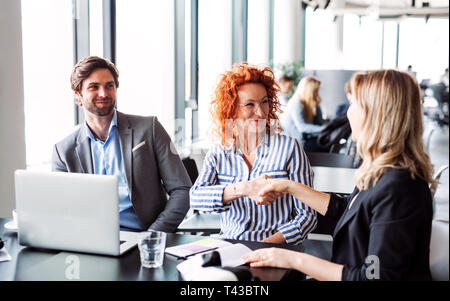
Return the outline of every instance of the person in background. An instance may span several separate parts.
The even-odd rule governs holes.
[[[307,234],[315,228],[317,223],[316,212],[291,195],[268,194],[262,199],[257,194],[266,184],[269,177],[290,180],[312,186],[313,182],[311,167],[299,141],[293,138],[279,134],[277,113],[280,105],[277,99],[278,88],[272,71],[268,68],[261,68],[242,63],[222,75],[214,93],[214,98],[211,103],[211,117],[214,122],[213,132],[217,139],[217,145],[206,154],[202,171],[190,191],[190,204],[193,209],[209,212],[218,212],[221,216],[221,232],[224,238],[278,243],[299,244],[306,238]]]
[[[272,182],[258,194],[262,197],[269,193],[289,193],[322,214],[339,220],[334,231],[331,262],[306,254],[276,248],[268,249],[261,249],[246,255],[243,259],[253,267],[269,266],[296,269],[319,280],[430,280],[429,253],[433,207],[429,185],[435,188],[436,182],[432,179],[433,167],[425,150],[422,135],[423,130],[421,103],[419,89],[416,81],[409,74],[393,70],[382,70],[366,73],[357,73],[352,78],[352,91],[351,104],[347,113],[352,129],[352,137],[357,143],[358,151],[364,161],[355,175],[356,189],[347,199],[338,195],[319,192],[304,185],[287,180],[268,180]]]
[[[320,81],[314,77],[310,76],[307,76],[302,78],[294,94],[289,101],[284,114],[280,117],[281,125],[283,132],[287,135],[302,141],[304,148],[306,152],[322,151],[317,144],[317,136],[324,127],[323,124],[322,112],[320,106],[321,99],[319,95],[319,89],[321,85]]]
[[[338,105],[336,109],[335,115],[333,119],[346,114],[349,107],[350,107],[351,91],[350,81],[347,81],[344,88],[346,94],[347,102],[342,104]]]
[[[347,154],[352,155],[356,155],[356,144],[349,139],[351,135],[351,130],[349,122],[346,114],[348,109],[350,105],[351,93],[351,84],[348,80],[345,85],[344,90],[346,94],[347,102],[342,104],[338,105],[336,109],[335,115],[332,120],[328,122],[318,136],[317,140],[317,144],[322,148],[330,151],[331,152],[340,152],[341,148],[345,147]],[[343,138],[349,143],[344,144],[340,143]]]
[[[414,79],[416,79],[417,73],[413,70],[412,65],[408,65],[407,68],[406,72],[411,75]]]
[[[291,91],[293,84],[293,79],[286,75],[282,75],[284,76],[281,76],[278,83],[280,87],[280,93],[278,97],[278,99],[282,107],[282,110],[288,103],[288,96]]]
[[[449,68],[446,68],[444,74],[443,73],[440,77],[440,83],[444,84],[444,87],[445,85],[447,91],[448,91],[449,85]]]
[[[173,233],[185,216],[189,208],[189,190],[192,185],[189,177],[168,135],[156,117],[135,116],[122,113],[115,109],[116,99],[116,90],[119,86],[118,71],[114,64],[103,58],[92,56],[79,61],[75,66],[71,75],[71,85],[76,97],[78,105],[83,109],[85,120],[77,130],[55,145],[53,150],[52,171],[83,173],[106,175],[116,175],[118,179],[118,187],[120,222],[122,228],[141,231],[150,229]]]

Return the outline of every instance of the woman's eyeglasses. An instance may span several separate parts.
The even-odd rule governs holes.
[[[252,101],[250,101],[242,104],[241,102],[239,105],[242,109],[243,110],[250,113],[252,112],[256,112],[257,108],[260,107],[262,111],[266,114],[268,114],[270,109],[270,105],[272,102],[272,100],[270,99],[265,99],[260,102]]]

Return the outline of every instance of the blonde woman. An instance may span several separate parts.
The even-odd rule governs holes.
[[[245,261],[256,267],[272,266],[296,269],[319,280],[430,280],[429,259],[429,250],[432,215],[432,202],[429,185],[435,185],[432,175],[433,168],[425,151],[422,139],[422,114],[419,88],[415,80],[408,74],[392,70],[383,70],[353,75],[351,104],[347,113],[352,129],[352,137],[357,143],[358,152],[364,160],[355,177],[357,187],[347,199],[335,195],[318,192],[304,185],[287,180],[274,180],[260,192],[261,196],[276,192],[291,194],[321,214],[339,219],[333,235],[332,261],[323,260],[307,254],[278,249],[264,249],[253,252],[245,256]]]
[[[323,128],[323,121],[320,106],[321,99],[319,95],[319,89],[321,85],[320,81],[314,77],[310,76],[307,76],[302,78],[294,94],[289,101],[284,113],[280,117],[281,126],[285,134],[303,142],[305,151],[320,151],[315,141],[317,136],[313,134],[318,134]],[[307,141],[305,134],[310,134],[314,137],[311,141]]]

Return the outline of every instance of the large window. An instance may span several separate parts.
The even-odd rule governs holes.
[[[232,1],[228,0],[199,0],[198,48],[199,63],[198,70],[199,91],[198,100],[199,126],[199,139],[208,138],[208,129],[211,128],[211,123],[209,111],[209,107],[217,80],[221,74],[231,68],[231,10]]]
[[[404,20],[386,21],[379,21],[369,17],[360,17],[353,15],[345,15],[344,20],[344,65],[345,69],[363,70],[385,68],[397,68],[405,71],[410,64],[418,80],[428,79],[432,82],[438,81],[440,76],[449,63],[448,55],[449,51],[449,19],[430,18],[427,22],[424,18],[416,18],[410,17]],[[399,41],[397,49],[397,31]]]
[[[382,42],[382,22],[377,22],[371,17],[359,17],[355,15],[347,15],[344,17],[343,32],[344,30],[343,41],[344,65],[344,69],[356,70],[377,69],[381,68]]]
[[[193,27],[192,20],[192,4],[190,0],[185,0],[185,30],[184,32],[185,38],[185,100],[189,102],[185,109],[185,120],[183,124],[184,128],[184,141],[186,145],[192,143],[193,127],[193,111],[196,107],[196,95],[194,95],[195,92],[191,90],[191,85],[196,79],[191,78],[191,70],[193,62],[191,60],[191,50],[192,44],[191,42],[192,38],[191,31]]]
[[[259,65],[268,65],[269,63],[270,35],[270,4],[269,0],[248,0],[248,24],[247,59],[249,63]]]
[[[72,0],[22,0],[22,27],[23,47],[24,89],[26,156],[27,168],[50,169],[51,156],[53,145],[72,131],[74,126],[74,100],[70,85],[70,76],[73,65],[73,49]]]
[[[417,74],[417,78],[419,81],[423,79],[429,79],[433,82],[438,82],[440,75],[444,73],[444,69],[449,66],[449,19],[430,18],[427,23],[424,18],[410,18],[400,23],[399,60],[399,65],[400,69],[405,70],[409,64]]]
[[[89,49],[90,55],[94,55],[96,56],[103,57],[103,12],[102,1],[94,0],[89,1]]]
[[[337,69],[360,70],[398,67],[404,71],[411,64],[419,80],[426,79],[437,81],[448,65],[449,20],[430,18],[427,23],[423,18],[410,18],[400,21],[379,21],[370,16],[362,17],[351,15],[336,17],[327,10],[308,8],[305,13],[305,68],[310,69]],[[69,77],[73,67],[73,33],[72,0],[22,0],[22,11],[27,165],[49,167],[53,144],[73,130],[74,118],[73,94],[70,88]],[[176,93],[180,77],[176,72],[175,57],[181,52],[175,50],[175,11],[176,1],[158,0],[116,0],[116,64],[120,73],[117,103],[119,110],[125,113],[141,115],[156,115],[173,139],[176,125],[175,115]],[[185,0],[184,5],[185,29],[184,66],[186,99],[190,101],[185,111],[185,132],[188,143],[192,132],[200,140],[207,138],[211,123],[209,108],[217,81],[220,75],[232,67],[233,28],[232,23],[233,0],[198,0],[198,10],[192,11],[191,1]],[[269,64],[272,55],[284,47],[294,50],[292,60],[296,60],[297,53],[303,50],[295,44],[285,46],[285,42],[273,44],[271,26],[277,28],[277,15],[271,16],[274,12],[275,0],[247,0],[246,4],[247,18],[247,61],[253,64]],[[103,12],[101,0],[90,0],[89,5],[89,54],[103,56]],[[300,38],[297,31],[286,30],[287,40]],[[299,1],[291,1],[292,9],[298,9]],[[197,26],[198,32],[191,31],[191,26]],[[46,83],[51,83],[52,90],[47,89]],[[191,49],[195,59],[191,62]],[[400,39],[397,45],[397,31]],[[191,82],[199,84],[191,87]],[[291,60],[283,56],[283,60]]]
[[[309,5],[306,9],[305,40],[305,67],[308,69],[343,69],[342,50],[342,44],[341,40],[342,36],[342,22],[341,17],[335,18],[328,10],[313,10]]]
[[[173,137],[174,123],[174,105],[175,101],[174,74],[174,1],[160,0],[149,1],[145,0],[116,1],[116,38],[117,55],[116,64],[120,74],[117,101],[117,109],[125,113],[141,115],[156,115],[168,133]]]
[[[382,63],[382,68],[396,68],[397,48],[397,21],[386,21],[382,24],[383,38],[382,43],[383,47],[382,52],[383,50]]]

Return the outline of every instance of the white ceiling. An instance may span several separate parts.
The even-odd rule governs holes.
[[[303,0],[304,3],[315,8],[322,9],[326,9],[336,15],[352,14],[363,15],[374,15],[380,18],[422,17],[444,17],[448,18],[449,14],[449,0],[366,0]]]

